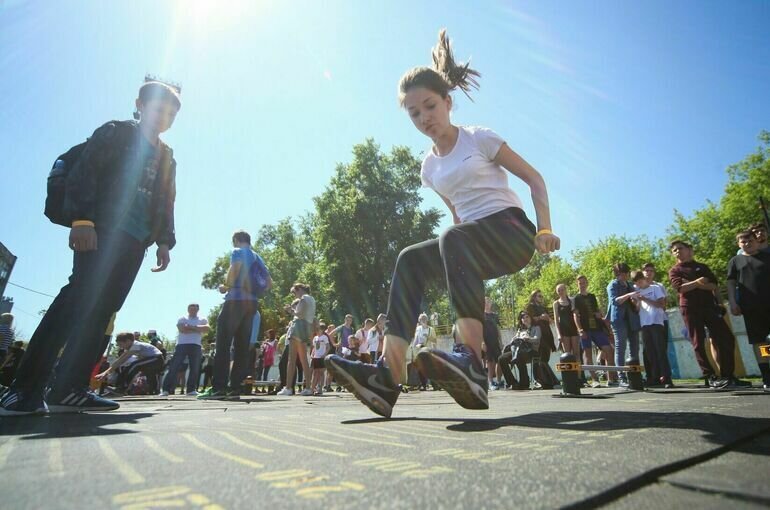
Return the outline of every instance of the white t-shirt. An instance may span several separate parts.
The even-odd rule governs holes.
[[[328,336],[325,334],[313,337],[313,345],[314,349],[312,358],[316,359],[323,358],[328,353],[330,344]]]
[[[431,326],[424,326],[420,323],[416,328],[413,343],[414,346],[425,346],[428,338],[430,334]]]
[[[359,343],[358,353],[363,354],[368,354],[369,350],[368,349],[368,344],[366,335],[367,335],[366,331],[362,328],[357,331],[355,335]]]
[[[138,359],[142,359],[157,356],[161,356],[161,351],[151,344],[149,343],[135,341],[132,345],[127,351],[135,355]]]
[[[655,324],[663,325],[666,319],[665,309],[656,307],[642,300],[640,306],[639,316],[641,326],[647,326]],[[666,294],[660,285],[653,284],[645,289],[636,289],[639,294],[647,299],[656,300],[666,297]]]
[[[376,327],[369,330],[367,337],[367,352],[374,352],[379,351],[380,335]]]
[[[511,207],[523,208],[520,198],[508,185],[508,172],[493,162],[504,140],[491,130],[481,127],[460,126],[457,142],[450,153],[442,157],[435,154],[432,149],[422,162],[421,177],[423,186],[435,190],[450,201],[462,222],[477,220]]]
[[[179,332],[177,338],[177,345],[188,344],[201,345],[201,341],[203,333],[199,332],[187,332],[185,333]],[[200,326],[207,325],[207,319],[199,317],[191,318],[186,316],[179,319],[177,323],[178,326]]]

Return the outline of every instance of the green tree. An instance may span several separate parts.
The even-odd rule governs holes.
[[[716,275],[721,277],[724,273],[727,263],[737,250],[734,234],[750,225],[763,220],[763,214],[759,207],[759,197],[770,200],[770,132],[762,131],[759,136],[760,147],[741,161],[727,168],[728,181],[723,194],[718,202],[708,201],[706,205],[688,217],[675,210],[674,224],[667,230],[670,238],[682,238],[692,243],[698,260],[710,266]]]
[[[329,308],[337,313],[331,318],[338,322],[346,312],[352,313],[358,321],[385,311],[392,272],[399,252],[405,247],[432,237],[441,215],[437,209],[420,210],[419,175],[420,163],[406,147],[396,147],[388,154],[384,154],[371,138],[353,147],[353,159],[350,163],[338,165],[329,184],[315,200],[317,222],[314,236],[324,260],[310,269],[319,279],[328,278],[326,292],[333,297]]]

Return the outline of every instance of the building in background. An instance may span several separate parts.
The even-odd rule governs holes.
[[[10,312],[13,305],[13,300],[10,298],[5,298],[4,295],[5,290],[17,258],[0,241],[0,313],[6,313]]]

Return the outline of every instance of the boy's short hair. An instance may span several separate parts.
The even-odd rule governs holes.
[[[576,281],[577,281],[582,279],[588,281],[588,279],[585,275],[581,274],[577,276]]]
[[[366,318],[365,321],[365,325],[369,324],[373,324],[376,322],[371,318]]]
[[[354,318],[352,314],[346,314],[345,317],[345,319],[349,319],[348,318],[352,319]]]
[[[675,245],[680,244],[684,246],[689,249],[692,249],[692,245],[689,243],[683,240],[679,239],[673,239],[669,244],[669,251],[673,249]]]
[[[631,273],[631,280],[634,282],[638,281],[645,278],[645,277],[642,271],[637,270]]]
[[[176,107],[177,111],[181,109],[181,101],[178,92],[172,87],[164,83],[157,81],[149,81],[140,86],[138,99],[143,103],[146,103],[152,100],[158,100],[172,104]]]
[[[294,291],[294,289],[298,288],[303,290],[306,294],[310,294],[312,288],[308,285],[300,282],[296,282],[291,286],[291,291]]]
[[[627,263],[623,262],[619,263],[617,263],[613,266],[613,270],[615,274],[628,273],[630,272],[630,267]]]
[[[121,332],[116,335],[116,343],[119,342],[135,341],[134,333],[130,332]]]
[[[655,269],[655,264],[652,262],[646,262],[642,267],[643,270],[650,268]]]
[[[739,240],[745,238],[752,239],[756,239],[752,230],[742,230],[736,234],[736,239]]]
[[[241,243],[251,244],[251,238],[247,231],[239,230],[233,233],[232,239],[234,242]]]

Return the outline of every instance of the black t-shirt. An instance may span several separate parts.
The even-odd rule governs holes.
[[[737,255],[731,259],[728,265],[727,279],[736,281],[737,285],[738,304],[742,308],[748,309],[765,308],[770,307],[770,254],[760,252],[754,255]]]
[[[595,295],[591,293],[584,294],[577,294],[574,298],[574,305],[577,312],[579,313],[581,329],[593,331],[602,329],[597,320],[596,313],[598,310],[598,303]]]

